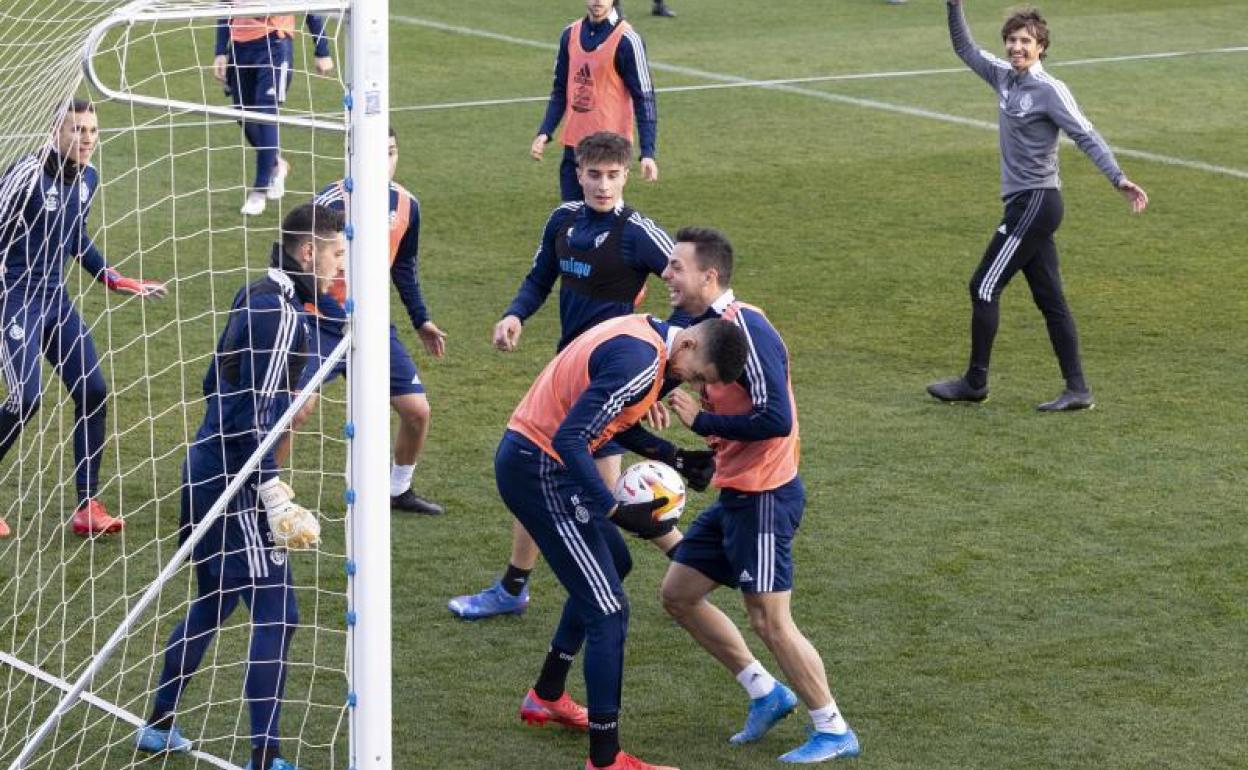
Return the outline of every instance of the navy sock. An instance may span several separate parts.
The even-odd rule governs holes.
[[[620,751],[618,728],[618,712],[590,712],[589,717],[590,759],[592,765],[601,768],[607,767],[613,763]]]
[[[527,583],[532,570],[519,568],[509,563],[505,573],[500,582],[504,590],[510,595],[514,597],[518,597]]]
[[[566,679],[575,656],[571,653],[556,648],[552,646],[549,650],[534,688],[536,694],[541,698],[548,701],[557,700],[564,692],[566,688]]]

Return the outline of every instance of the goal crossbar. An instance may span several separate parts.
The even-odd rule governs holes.
[[[265,15],[323,11],[343,13],[347,10],[346,0],[318,0],[264,3],[261,7],[254,4],[219,4],[196,9],[152,8],[159,0],[134,0],[94,26],[88,34],[82,50],[83,73],[88,83],[105,97],[118,103],[204,114],[252,122],[328,130],[342,133],[348,130],[347,122],[275,114],[139,94],[106,84],[96,68],[95,60],[100,44],[109,31],[115,28],[145,22],[251,16],[262,10]]]

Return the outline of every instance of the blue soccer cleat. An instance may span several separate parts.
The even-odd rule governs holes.
[[[186,753],[191,751],[193,743],[180,732],[176,726],[172,726],[169,730],[163,730],[151,725],[145,725],[138,730],[135,737],[135,745],[138,750],[149,753]]]
[[[851,728],[844,733],[838,734],[810,730],[807,741],[797,748],[779,757],[779,761],[789,763],[817,763],[840,758],[856,758],[860,752],[859,742]]]
[[[294,764],[280,757],[276,757],[270,762],[268,770],[299,770]],[[244,770],[253,770],[253,763],[249,760]]]
[[[503,589],[500,581],[495,581],[491,586],[476,594],[455,597],[448,602],[448,607],[453,614],[465,620],[477,620],[505,614],[521,614],[527,609],[529,602],[529,591],[527,583],[518,596],[512,596]]]
[[[740,745],[754,742],[760,739],[774,726],[793,711],[798,703],[798,699],[791,689],[778,681],[771,692],[764,696],[751,700],[745,724],[742,730],[729,739],[730,743]]]

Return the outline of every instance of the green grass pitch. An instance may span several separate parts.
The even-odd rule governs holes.
[[[660,93],[659,183],[630,182],[625,199],[669,230],[692,223],[725,229],[740,255],[733,288],[767,310],[791,349],[809,503],[796,545],[795,618],[825,658],[835,696],[862,740],[864,769],[1236,768],[1248,761],[1248,573],[1244,521],[1245,358],[1248,141],[1243,126],[1245,61],[1245,42],[1242,4],[1231,0],[1049,0],[1040,4],[1053,30],[1049,72],[1063,79],[1153,203],[1136,217],[1085,157],[1067,143],[1061,151],[1067,217],[1058,235],[1068,298],[1080,326],[1086,371],[1099,403],[1092,413],[1038,415],[1033,408],[1062,387],[1042,321],[1021,278],[1005,292],[989,404],[963,408],[931,402],[922,387],[965,366],[969,312],[966,283],[1000,215],[996,143],[994,95],[953,56],[938,0],[891,6],[880,0],[672,0],[678,19],[650,18],[646,0],[625,0],[651,58]],[[429,361],[394,297],[394,317],[428,384],[435,419],[415,488],[448,504],[441,519],[393,518],[395,767],[534,770],[580,767],[587,751],[584,736],[522,727],[515,710],[538,670],[564,594],[544,565],[534,574],[532,606],[526,616],[468,625],[449,616],[446,598],[486,586],[505,564],[511,523],[493,485],[491,457],[510,410],[552,352],[558,329],[554,301],[526,326],[520,350],[507,356],[489,347],[490,330],[528,267],[543,222],[557,200],[557,147],[538,165],[526,154],[543,112],[558,31],[583,9],[579,0],[391,0],[392,114],[403,152],[397,178],[422,199],[422,285],[436,321],[450,334],[447,359]],[[666,562],[640,544],[628,586],[633,606],[625,674],[622,744],[643,758],[692,770],[762,769],[802,740],[802,711],[747,749],[726,744],[745,714],[744,691],[664,615],[655,595]],[[995,51],[1006,0],[965,0],[976,40]],[[176,522],[176,486],[162,487],[158,522],[127,533],[169,533]],[[734,81],[899,72],[910,74],[723,89]],[[311,710],[304,732],[333,727],[334,712]],[[150,646],[174,621],[168,615],[132,643]],[[143,464],[143,449],[128,443],[110,463]],[[661,284],[652,281],[645,310],[666,313]],[[237,204],[233,191],[212,216],[224,228]],[[739,598],[721,590],[715,600],[742,622]],[[216,331],[204,328],[190,356],[206,354]],[[191,201],[179,226],[208,224]],[[756,653],[775,672],[774,660],[747,631]],[[227,274],[214,284],[229,293],[241,279]],[[1181,56],[1090,61],[1169,51]],[[193,390],[203,359],[185,369]],[[157,558],[130,542],[142,564]],[[127,355],[112,359],[124,381]],[[332,633],[316,649],[342,645]]]

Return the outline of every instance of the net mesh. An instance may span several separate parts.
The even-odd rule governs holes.
[[[101,137],[91,162],[100,173],[86,228],[110,265],[123,275],[165,281],[169,295],[159,302],[110,291],[69,258],[64,265],[64,292],[90,333],[107,390],[106,431],[97,497],[126,527],[119,534],[82,538],[69,525],[80,498],[75,483],[75,401],[51,355],[40,355],[39,404],[0,463],[0,513],[13,534],[0,542],[0,767],[9,767],[71,683],[79,677],[177,549],[183,461],[206,408],[201,385],[236,291],[265,272],[283,214],[344,174],[344,134],[330,127],[280,125],[281,156],[291,165],[284,198],[268,201],[263,215],[245,217],[239,213],[255,174],[255,154],[236,121],[186,108],[96,101]],[[291,555],[300,619],[289,654],[281,725],[283,755],[298,765],[331,767],[344,761],[346,684],[344,442],[345,385],[340,381],[326,388],[316,414],[295,436],[285,477],[297,491],[297,500],[320,515],[324,542],[318,551]],[[0,0],[0,164],[9,169],[32,153],[41,167],[54,126],[68,98],[90,96],[82,80],[83,50],[92,30],[122,6],[114,0]],[[150,714],[167,638],[198,592],[193,570],[183,564],[123,638],[89,687],[87,696],[60,719],[27,767],[127,767],[147,758],[134,750],[135,723]],[[219,3],[149,2],[121,7],[132,16],[98,38],[93,61],[106,88],[151,99],[229,107],[213,68]],[[175,719],[205,762],[242,767],[249,759],[251,731],[243,685],[252,625],[242,606],[226,620],[183,697]],[[282,117],[342,124],[340,69],[318,73],[309,34],[294,36],[292,66]],[[9,309],[35,301],[6,273],[3,299]],[[335,64],[341,63],[339,17],[331,13],[324,28]],[[23,210],[38,190],[9,188]],[[43,354],[65,331],[53,324],[43,337]],[[151,13],[199,13],[195,18],[152,19]],[[0,391],[8,399],[20,385],[6,375]]]

